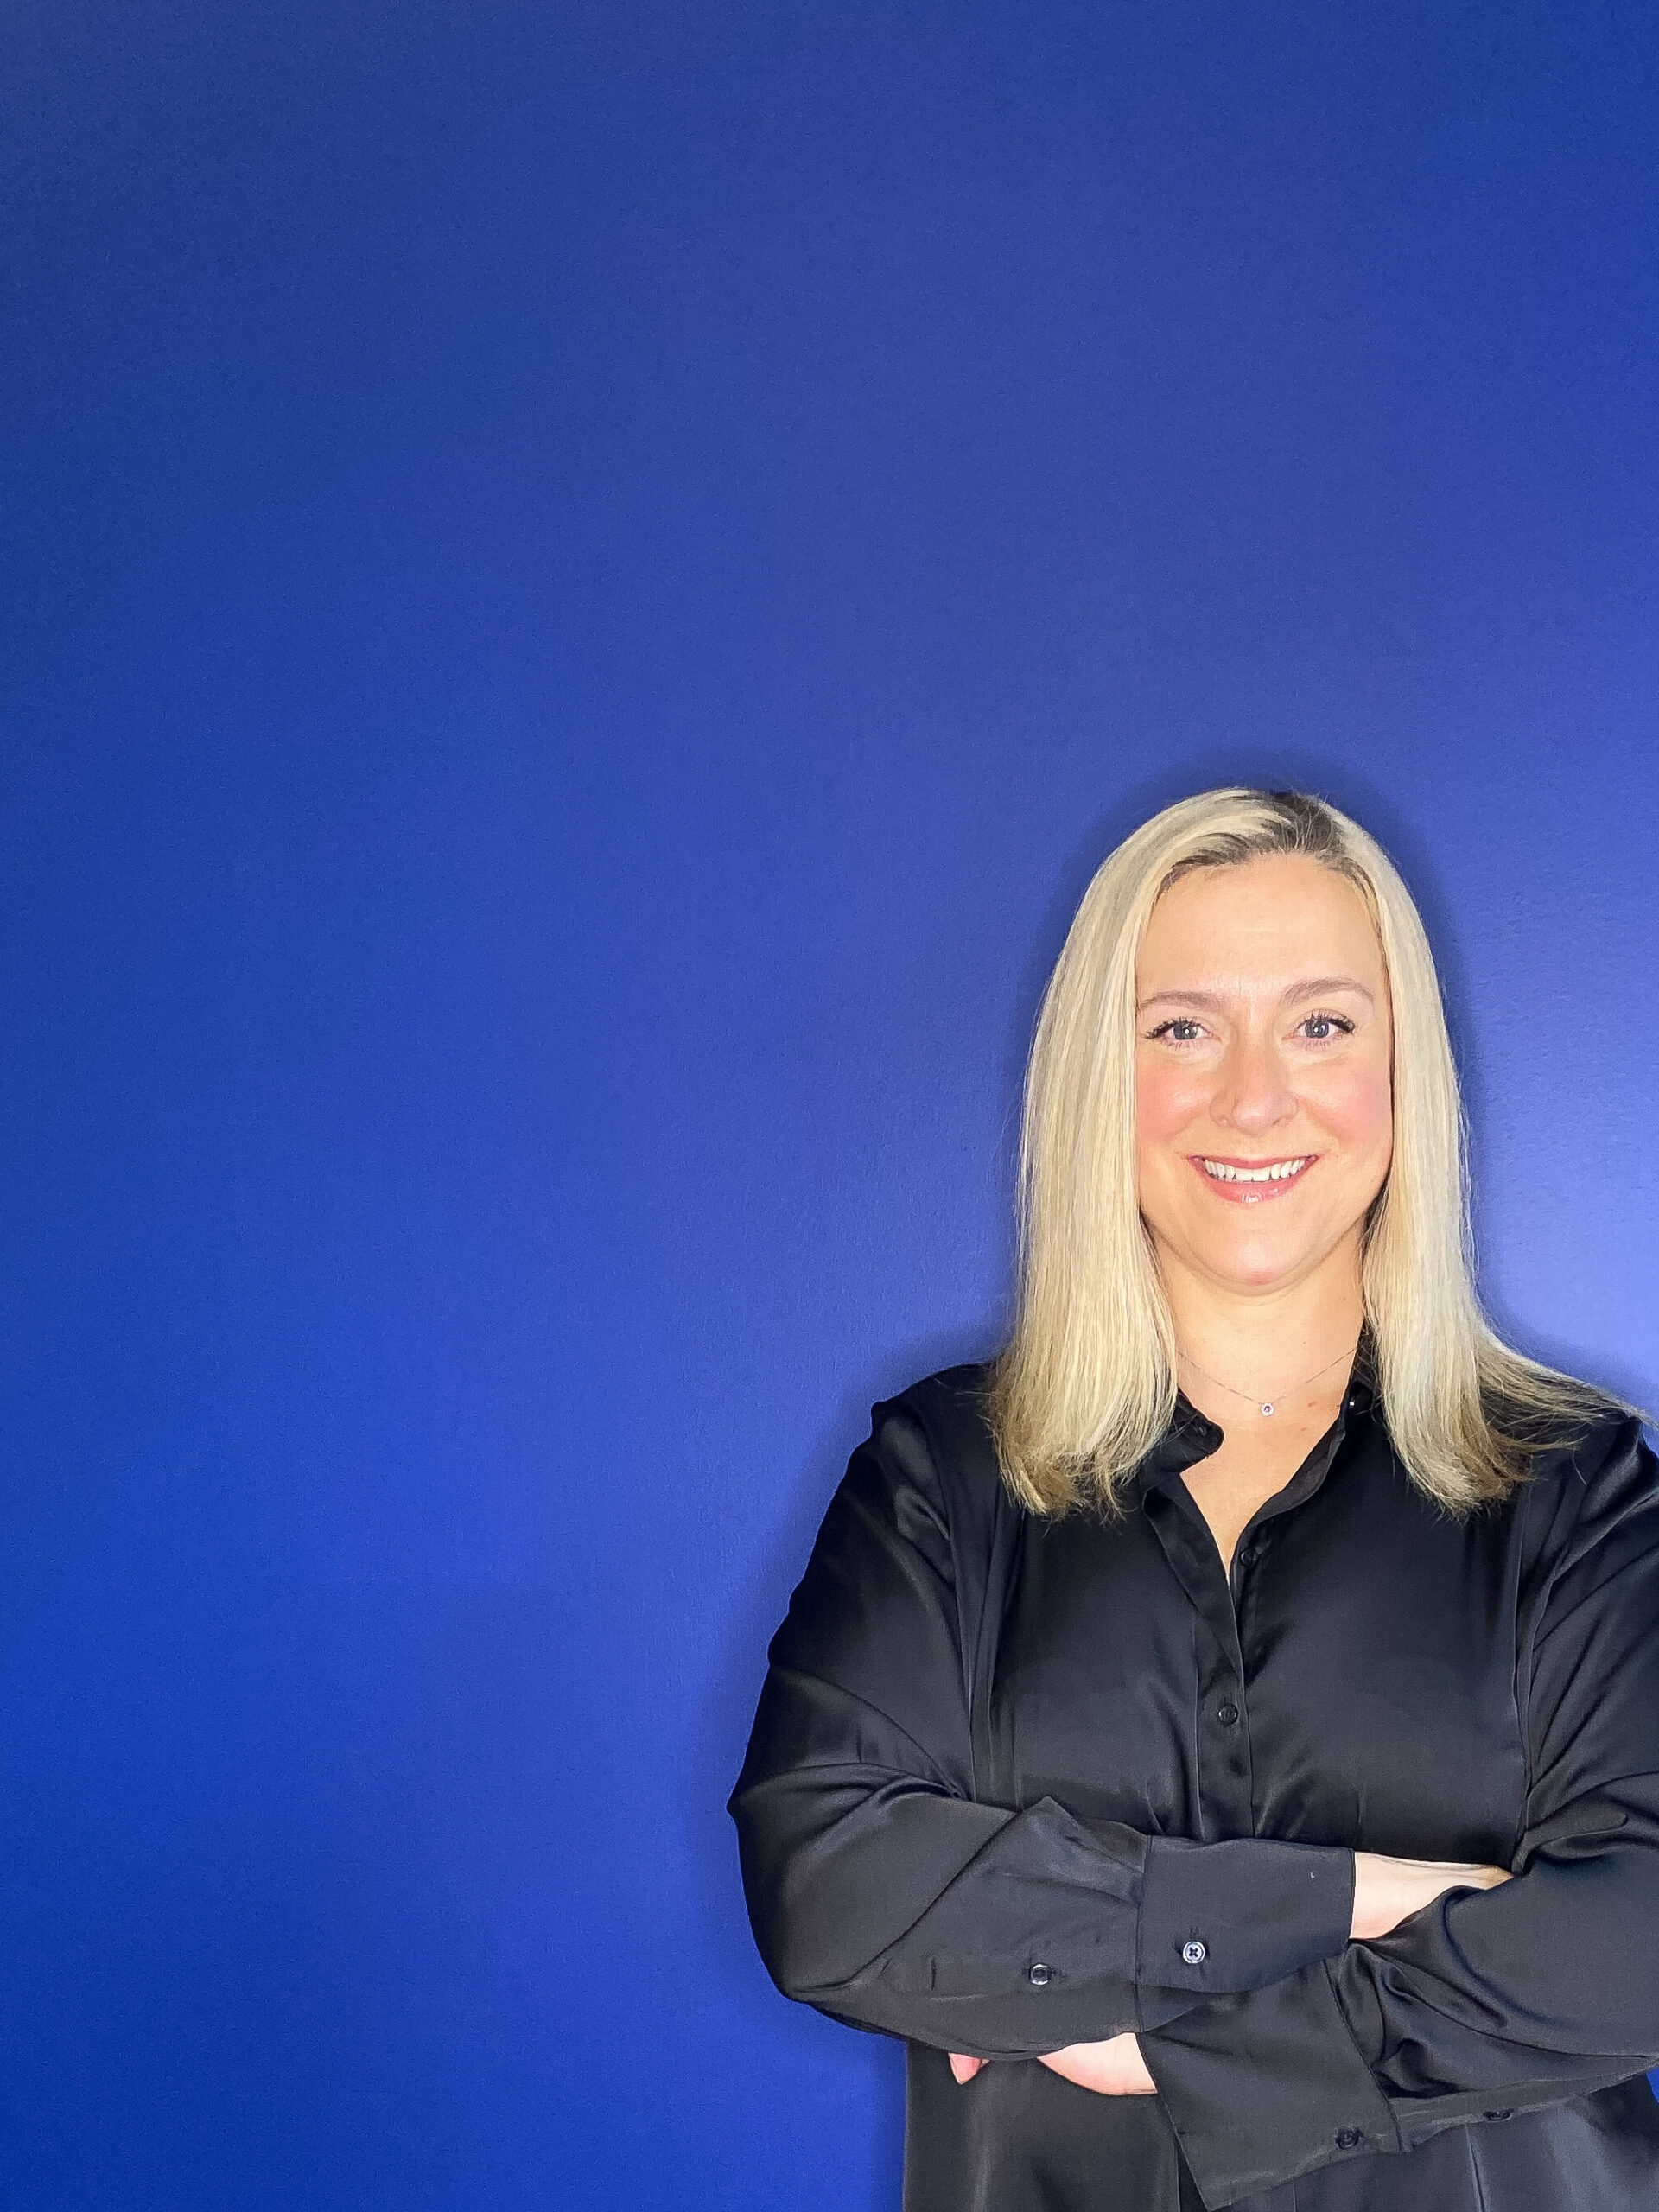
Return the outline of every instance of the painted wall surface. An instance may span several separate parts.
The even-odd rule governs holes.
[[[726,1815],[770,1635],[872,1398],[995,1341],[1008,1287],[1010,1161],[1020,1065],[1040,984],[1092,866],[1153,807],[1223,779],[1307,785],[1357,812],[1395,852],[1435,932],[1469,1084],[1488,1291],[1527,1345],[1649,1401],[1659,1389],[1659,1016],[1651,842],[1659,698],[1658,17],[1603,5],[864,4],[479,0],[15,0],[0,28],[0,2198],[16,2212],[506,2212],[551,2206],[801,2212],[896,2203],[900,2054],[777,1998],[749,1945]]]

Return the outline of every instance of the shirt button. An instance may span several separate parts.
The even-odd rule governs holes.
[[[1181,1952],[1182,1960],[1189,1966],[1197,1966],[1202,1964],[1207,1957],[1207,1947],[1201,1940],[1192,1939],[1184,1943]]]
[[[1032,1964],[1028,1970],[1028,1980],[1034,1986],[1042,1987],[1047,1986],[1052,1977],[1052,1971],[1047,1964],[1039,1961]]]
[[[1236,1724],[1239,1718],[1239,1708],[1230,1701],[1224,1701],[1217,1707],[1216,1716],[1217,1719],[1223,1726],[1230,1726]]]
[[[1482,2117],[1485,2121],[1499,2121],[1506,2120],[1513,2116],[1513,2108],[1499,2108],[1484,2112]]]
[[[1344,2127],[1338,2132],[1335,2139],[1338,2148],[1350,2150],[1359,2145],[1364,2139],[1362,2131],[1351,2127]]]
[[[1247,1567],[1255,1564],[1259,1555],[1258,1548],[1253,1544],[1241,1547],[1237,1554],[1237,1561],[1240,1566]]]

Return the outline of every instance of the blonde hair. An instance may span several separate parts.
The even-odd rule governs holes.
[[[1524,1357],[1501,1340],[1483,1313],[1475,1287],[1464,1112],[1433,957],[1415,903],[1386,852],[1361,826],[1318,797],[1226,787],[1198,794],[1160,811],[1112,851],[1087,887],[1044,995],[1029,1062],[1020,1149],[1019,1278],[1014,1328],[991,1374],[988,1408],[1006,1484],[1016,1501],[1034,1513],[1059,1514],[1084,1503],[1118,1511],[1133,1469],[1167,1429],[1175,1410],[1177,1346],[1171,1310],[1138,1205],[1135,1143],[1135,962],[1158,897],[1181,874],[1273,855],[1306,855],[1352,884],[1364,899],[1380,942],[1393,1007],[1393,1149],[1390,1170],[1363,1227],[1362,1292],[1376,1391],[1396,1455],[1417,1489],[1456,1514],[1510,1494],[1538,1452],[1624,1402]]]

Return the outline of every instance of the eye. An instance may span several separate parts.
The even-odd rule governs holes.
[[[1148,1040],[1155,1039],[1167,1036],[1172,1043],[1184,1044],[1194,1041],[1195,1035],[1202,1033],[1202,1025],[1192,1017],[1172,1017],[1146,1033]],[[1194,1036],[1173,1034],[1177,1031],[1192,1032]]]
[[[1353,1021],[1333,1013],[1317,1013],[1303,1018],[1298,1027],[1301,1029],[1323,1030],[1325,1033],[1311,1036],[1307,1041],[1320,1043],[1331,1041],[1331,1033],[1352,1033],[1356,1026]]]

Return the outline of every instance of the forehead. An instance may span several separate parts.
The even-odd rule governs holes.
[[[1305,855],[1271,855],[1234,865],[1194,869],[1167,888],[1155,904],[1136,958],[1139,983],[1192,979],[1201,969],[1206,977],[1274,977],[1344,970],[1372,983],[1383,978],[1382,954],[1364,899],[1355,884]]]

